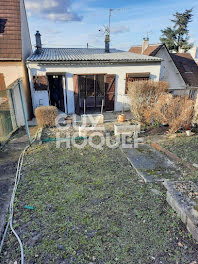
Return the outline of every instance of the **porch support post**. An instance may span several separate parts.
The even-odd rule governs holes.
[[[28,70],[28,74],[30,86],[31,96],[33,108],[33,114],[35,111],[35,106],[36,108],[35,101],[34,95],[35,97],[34,87],[32,75],[31,70],[28,64],[27,66]]]
[[[67,90],[66,83],[66,73],[63,77],[63,89],[64,99],[65,113],[68,114],[67,103],[67,92],[66,88]]]

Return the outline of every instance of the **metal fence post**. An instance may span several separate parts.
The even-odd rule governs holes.
[[[28,136],[29,145],[31,145],[31,139],[30,135],[29,130],[27,119],[25,108],[24,102],[22,89],[21,86],[21,82],[22,81],[18,80],[18,84],[19,90],[21,101],[23,112],[25,124],[27,136]]]

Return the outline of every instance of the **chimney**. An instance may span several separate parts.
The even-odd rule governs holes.
[[[179,47],[178,53],[185,53],[185,49],[181,47]]]
[[[108,53],[110,52],[110,47],[109,49],[110,45],[110,37],[108,33],[106,36],[105,34],[105,52]]]
[[[41,48],[42,50],[41,36],[40,32],[38,30],[35,35],[36,41],[36,48],[38,53],[40,53]]]
[[[143,54],[145,50],[149,47],[149,38],[147,37],[148,38],[143,38],[142,49],[142,54]]]

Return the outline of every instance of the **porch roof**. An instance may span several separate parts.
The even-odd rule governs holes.
[[[104,61],[113,62],[117,61],[124,62],[160,62],[162,59],[155,57],[148,56],[140,54],[130,53],[132,52],[126,52],[114,49],[110,49],[110,53],[106,53],[104,49],[88,48],[42,48],[39,53],[35,51],[34,52],[28,59],[27,57],[27,62],[60,62],[83,61]]]

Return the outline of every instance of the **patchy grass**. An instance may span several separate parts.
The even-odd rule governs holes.
[[[189,137],[179,137],[172,139],[168,139],[165,141],[160,143],[161,147],[162,146],[171,152],[175,154],[183,160],[192,164],[198,164],[198,137],[196,134],[195,136]],[[194,172],[191,171],[186,168],[184,168],[185,174],[186,174],[185,179],[189,179],[192,180],[198,184],[198,169]]]
[[[88,146],[81,150],[75,148],[67,149],[62,146],[59,150],[54,143],[31,147],[26,155],[23,171],[23,177],[17,192],[15,204],[15,216],[14,225],[23,242],[25,250],[25,263],[36,263],[40,264],[53,263],[84,263],[112,264],[117,263],[140,263],[144,264],[157,263],[189,263],[198,260],[198,246],[174,212],[167,204],[165,198],[165,191],[161,185],[143,184],[129,164],[126,158],[119,149],[111,149],[105,148],[101,150],[94,149]],[[18,245],[13,235],[9,232],[3,252],[2,263],[12,263],[20,258],[20,253]],[[24,209],[25,205],[34,206],[34,210]],[[152,189],[160,191],[157,195]]]
[[[190,137],[178,137],[174,139],[170,139],[165,142],[162,144],[160,144],[170,151],[174,153],[179,157],[185,161],[187,161],[191,163],[191,164],[194,163],[198,164],[198,136],[194,136]]]

